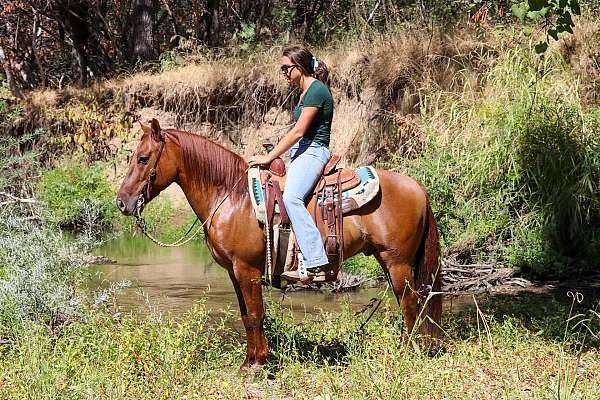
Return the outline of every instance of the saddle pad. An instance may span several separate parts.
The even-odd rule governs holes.
[[[249,191],[253,208],[258,221],[264,224],[266,223],[266,217],[267,213],[266,208],[266,200],[264,191],[261,184],[260,167],[256,166],[257,167],[251,167],[248,171],[248,179]]]
[[[375,197],[379,191],[379,178],[375,169],[371,166],[365,166],[355,169],[356,174],[360,177],[360,185],[348,190],[342,192],[342,201],[345,202],[351,200],[354,206],[350,209],[344,208],[344,212],[350,211],[360,207],[367,203]],[[266,223],[266,207],[265,194],[261,184],[260,173],[259,167],[251,167],[248,172],[248,179],[249,191],[254,211],[258,221],[264,224]],[[276,212],[278,211],[278,207],[276,207]]]
[[[364,166],[362,167],[356,168],[355,172],[360,178],[360,182],[357,186],[342,192],[342,203],[352,203],[352,207],[347,208],[344,204],[343,209],[344,213],[354,210],[363,206],[375,197],[379,191],[380,186],[378,174],[373,166]],[[320,198],[317,204],[321,205]]]

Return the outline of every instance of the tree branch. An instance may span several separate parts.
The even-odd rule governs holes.
[[[4,202],[0,202],[0,205],[15,203],[28,203],[26,204],[38,203],[38,201],[34,199],[30,198],[20,198],[5,192],[0,192],[0,195],[2,195],[10,199],[11,201]]]

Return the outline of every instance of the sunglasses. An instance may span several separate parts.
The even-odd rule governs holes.
[[[287,75],[289,71],[290,70],[295,67],[297,67],[297,65],[294,65],[284,64],[280,66],[280,68],[282,73]]]

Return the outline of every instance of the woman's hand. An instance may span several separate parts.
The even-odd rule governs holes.
[[[250,167],[258,165],[264,165],[268,164],[273,160],[267,155],[257,155],[253,156],[248,159],[248,163]]]

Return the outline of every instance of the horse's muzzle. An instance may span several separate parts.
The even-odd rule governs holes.
[[[122,197],[117,197],[115,201],[115,204],[118,209],[125,215],[131,215],[134,213],[136,204],[134,202],[132,207],[128,207],[126,203],[120,198]]]

